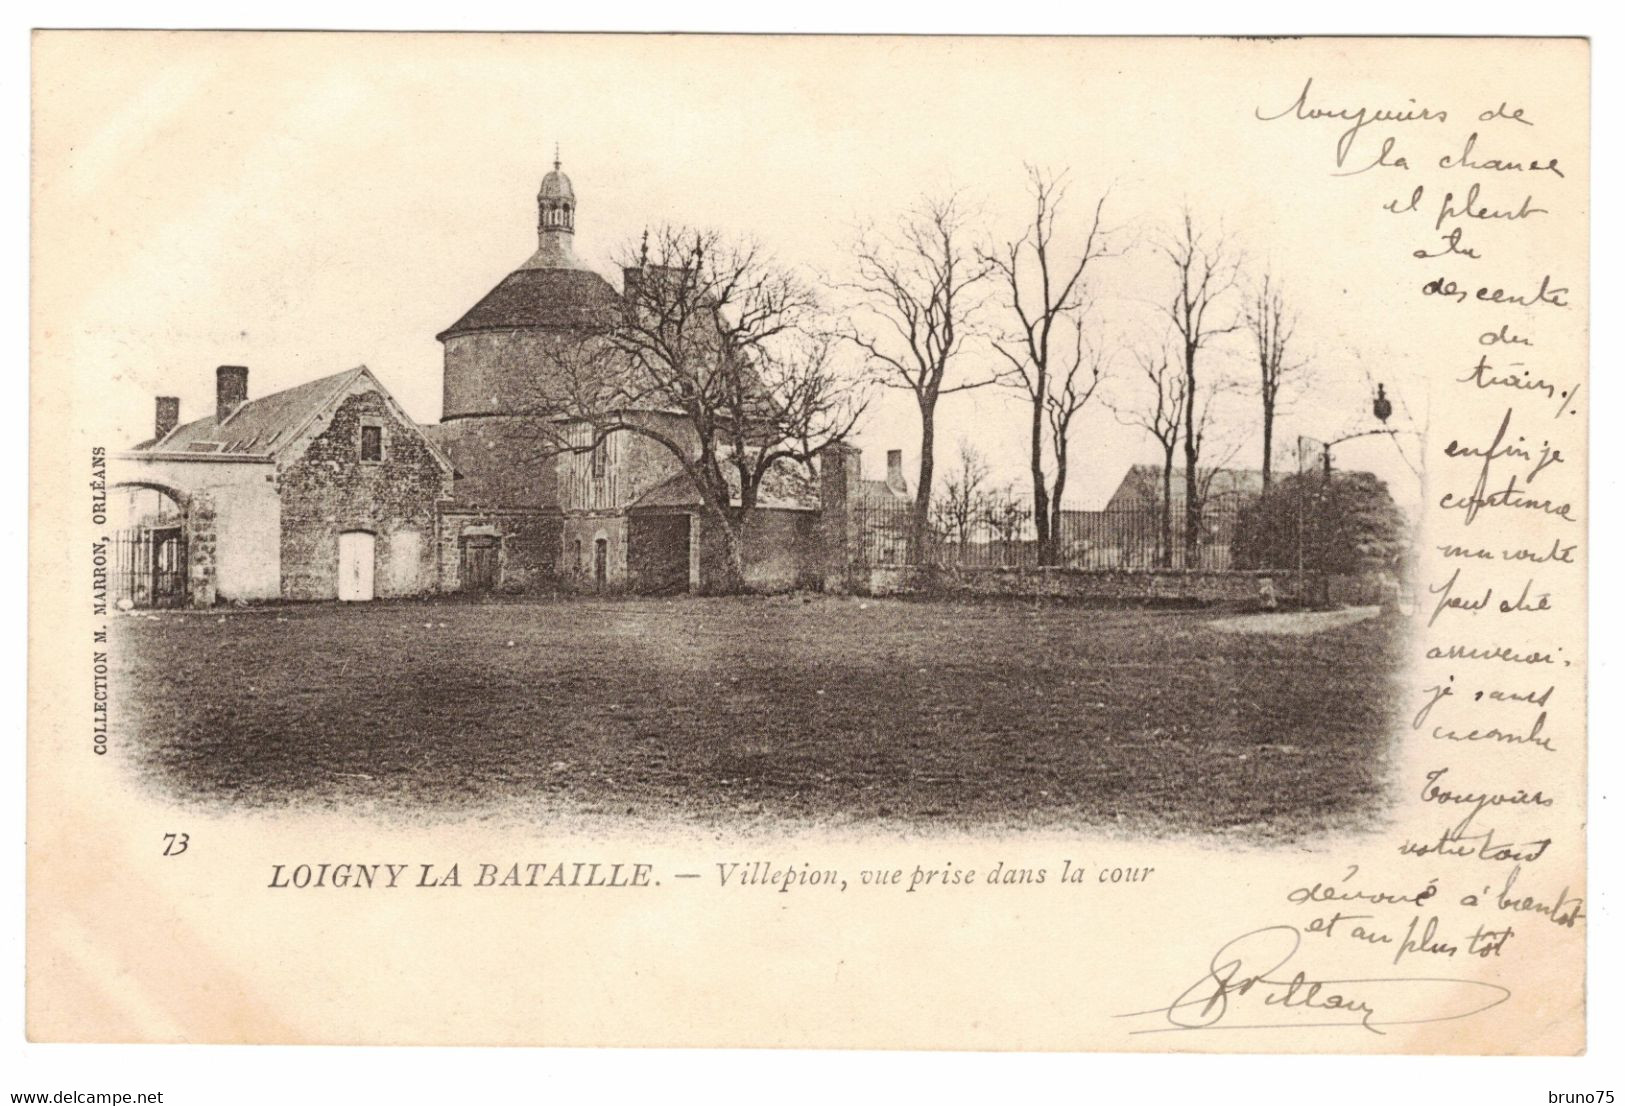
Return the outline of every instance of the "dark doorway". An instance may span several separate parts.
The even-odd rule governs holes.
[[[151,576],[153,606],[178,607],[184,605],[186,596],[186,549],[182,530],[178,527],[151,531],[153,565]]]
[[[486,593],[496,589],[499,579],[500,538],[489,535],[468,535],[462,539],[462,556],[460,577],[462,590],[475,593]]]
[[[690,581],[690,517],[686,514],[667,515],[632,515],[628,522],[628,571],[629,587],[640,594],[670,594],[687,592]]]
[[[187,556],[183,530],[178,527],[147,529],[138,527],[118,532],[113,539],[114,551],[113,596],[125,606],[143,608],[171,608],[185,606],[187,597]]]
[[[600,592],[605,590],[607,583],[607,559],[608,539],[599,537],[595,542],[595,586]]]

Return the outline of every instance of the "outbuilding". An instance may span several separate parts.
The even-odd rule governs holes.
[[[154,438],[114,457],[109,505],[122,516],[115,537],[114,596],[121,606],[207,606],[220,601],[343,599],[358,601],[431,592],[438,588],[437,510],[452,495],[453,465],[406,414],[365,365],[250,401],[247,367],[222,365],[217,371],[217,406],[213,415],[180,424],[178,399],[158,397]]]

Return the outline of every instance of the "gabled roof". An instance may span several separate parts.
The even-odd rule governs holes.
[[[1208,482],[1209,496],[1255,496],[1262,493],[1263,481],[1261,471],[1254,469],[1226,468],[1210,471],[1199,467],[1198,472]],[[1126,472],[1122,480],[1109,499],[1116,502],[1120,497],[1161,496],[1162,465],[1150,463],[1134,463]],[[1185,471],[1182,466],[1172,469],[1172,491],[1175,502],[1182,502],[1185,494]]]
[[[802,466],[782,458],[766,471],[758,488],[757,507],[766,509],[815,510],[820,506],[818,487]],[[637,508],[703,506],[703,499],[686,473],[679,471],[638,498],[630,507]],[[730,500],[735,507],[740,504],[737,470],[725,463],[721,468],[731,487]]]
[[[628,506],[631,508],[699,506],[703,504],[702,498],[685,472],[677,472],[659,484],[650,489]]]
[[[602,276],[589,270],[570,268],[522,268],[510,274],[449,328],[435,336],[441,341],[467,332],[539,327],[546,328],[588,327],[602,324],[609,312],[620,304],[620,296]]]
[[[900,490],[886,479],[861,478],[860,493],[863,506],[882,506],[899,503],[913,503],[913,497],[904,490]]]
[[[358,379],[365,378],[375,388],[402,424],[422,433],[370,370],[363,365],[245,402],[223,421],[213,414],[178,426],[162,438],[136,445],[132,452],[272,459],[300,439],[312,422],[346,395]],[[452,466],[442,450],[425,438],[438,461],[450,472]]]
[[[217,453],[267,457],[290,443],[311,420],[349,387],[358,375],[366,371],[365,366],[315,379],[294,387],[246,402],[221,423],[212,415],[179,425],[162,439],[145,443],[137,448],[145,451],[172,453]]]

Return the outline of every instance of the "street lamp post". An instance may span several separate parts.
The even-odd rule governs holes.
[[[1349,434],[1334,440],[1323,443],[1323,474],[1325,481],[1329,484],[1332,472],[1331,447],[1356,439],[1372,436],[1393,436],[1401,432],[1396,428],[1389,428],[1385,426],[1381,428],[1365,430]],[[1380,422],[1385,425],[1393,410],[1391,401],[1386,395],[1385,386],[1378,382],[1376,395],[1372,403],[1372,414]]]
[[[1385,426],[1348,434],[1336,439],[1322,443],[1322,458],[1323,490],[1329,491],[1332,475],[1332,447],[1346,442],[1370,436],[1396,436],[1400,431],[1396,428],[1387,428],[1386,424],[1393,411],[1392,403],[1386,393],[1384,384],[1379,382],[1372,403],[1372,415]],[[1298,513],[1298,562],[1301,596],[1304,580],[1303,527],[1302,497]],[[1329,598],[1329,583],[1322,572],[1322,582],[1328,593],[1323,599]]]

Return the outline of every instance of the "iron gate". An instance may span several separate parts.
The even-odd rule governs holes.
[[[136,528],[117,532],[114,536],[113,588],[115,602],[125,601],[125,605],[143,608],[185,606],[187,594],[187,561],[185,535],[180,527]]]

